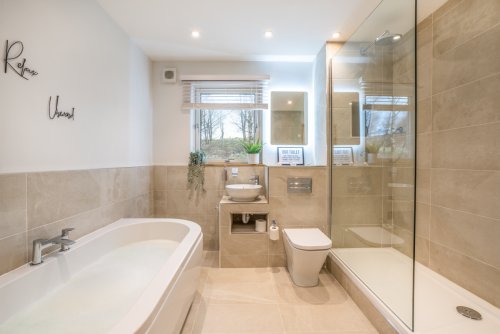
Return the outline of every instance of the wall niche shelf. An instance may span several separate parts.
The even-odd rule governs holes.
[[[268,219],[268,213],[231,213],[231,234],[260,234],[267,233],[268,227],[267,221]],[[261,219],[266,220],[265,231],[261,232],[256,231],[256,220]],[[244,216],[248,214],[248,222],[244,224]]]

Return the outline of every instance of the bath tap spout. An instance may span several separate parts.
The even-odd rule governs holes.
[[[42,254],[43,249],[53,245],[61,245],[61,251],[65,251],[69,249],[69,245],[75,244],[75,241],[69,239],[69,231],[74,229],[63,229],[61,235],[50,239],[37,239],[33,241],[33,247],[32,260],[31,265],[37,265],[43,263]]]

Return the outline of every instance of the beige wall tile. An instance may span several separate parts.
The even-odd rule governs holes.
[[[415,240],[415,260],[422,264],[422,265],[429,266],[430,257],[430,253],[429,246],[430,248],[430,243],[429,239],[417,236]]]
[[[263,255],[267,256],[269,252],[268,245],[268,240],[269,238],[267,234],[230,234],[228,230],[227,229],[225,233],[221,231],[221,256],[240,255],[256,256]]]
[[[430,268],[446,277],[485,300],[498,307],[500,306],[500,285],[497,283],[500,282],[500,270],[488,265],[470,258],[443,246],[430,242]]]
[[[0,275],[12,270],[28,262],[26,242],[26,233],[20,233],[1,239],[0,240],[0,252],[2,256],[0,260]]]
[[[335,197],[342,196],[371,195],[382,195],[382,179],[383,168],[373,167],[334,167],[332,177],[334,182],[332,195]]]
[[[393,224],[398,227],[409,231],[413,231],[414,227],[414,205],[413,201],[393,201]]]
[[[28,196],[27,206],[28,208],[28,224],[29,228],[34,228],[55,221],[66,218],[79,213],[97,208],[101,203],[101,170],[85,170],[83,171],[70,171],[38,173],[28,174],[27,182]]]
[[[431,170],[427,169],[417,168],[416,173],[416,178],[417,182],[416,189],[416,198],[417,202],[425,203],[430,204],[431,200]]]
[[[431,97],[433,90],[433,63],[427,62],[429,63],[421,64],[419,62],[419,66],[417,66],[417,75],[418,79],[417,84],[417,100],[423,100]]]
[[[449,0],[446,2],[431,15],[433,15],[433,19],[435,20],[448,13],[456,6],[462,2],[464,0]]]
[[[461,2],[447,12],[446,15],[443,15],[434,20],[433,24],[434,44],[434,55],[440,55],[468,41],[500,23],[500,3],[496,0],[468,0]]]
[[[432,62],[433,52],[433,37],[432,16],[429,16],[422,22],[418,25],[417,32],[417,58],[420,64],[429,64]]]
[[[167,201],[167,191],[155,191],[153,192],[154,200],[154,214],[156,217],[160,217],[164,216],[164,217],[168,216]]]
[[[285,254],[271,254],[270,253],[268,262],[269,267],[286,267],[286,258]]]
[[[484,170],[500,170],[500,140],[499,132],[500,134],[500,123],[491,124],[464,128],[433,133],[432,144],[432,167],[437,168],[465,169]]]
[[[433,206],[432,209],[432,217],[430,234],[432,243],[436,243],[472,258],[477,259],[499,269],[500,269],[500,243],[498,243],[498,236],[500,236],[500,220],[483,217],[459,211]]]
[[[430,227],[431,215],[431,205],[418,202],[416,204],[416,235],[429,240]]]
[[[295,226],[299,225],[303,226],[308,225],[323,225],[327,219],[327,207],[326,198],[317,197],[313,197],[307,194],[295,194],[295,196],[290,195],[288,198],[282,197],[271,197],[269,200],[269,206],[274,218],[277,222],[286,226]]]
[[[26,203],[26,174],[5,174],[0,176],[0,239],[12,235],[26,231],[26,216],[27,212]]]
[[[430,168],[432,160],[433,142],[433,134],[428,133],[426,134],[421,134],[417,135],[417,155],[416,160],[417,168],[423,169]]]
[[[168,167],[166,166],[154,166],[153,169],[153,187],[155,191],[164,191],[168,190],[167,176],[168,174]]]
[[[383,203],[382,196],[366,196],[362,197],[341,197],[335,198],[333,205],[333,220],[335,224],[346,225],[381,225],[383,220],[382,213]]]
[[[488,123],[500,121],[500,114],[497,109],[500,104],[500,94],[498,94],[498,88],[500,85],[500,74],[496,74],[482,79],[433,96],[432,103],[432,115],[433,129],[438,131]]]
[[[419,101],[417,107],[417,134],[427,133],[431,132],[433,129],[432,119],[433,115],[433,102],[435,97],[431,98],[424,99]]]
[[[179,190],[188,190],[187,176],[188,170],[187,166],[168,166],[167,175],[167,183],[166,188],[168,191]]]
[[[500,219],[500,191],[500,172],[482,171],[448,170],[444,169],[432,169],[432,204],[441,206],[453,209],[460,210],[496,219]]]
[[[500,25],[497,26],[461,45],[441,55],[434,55],[433,66],[433,75],[432,86],[434,94],[459,86],[495,73],[500,72],[500,58],[496,55],[500,53],[500,44],[496,41],[500,40]]]

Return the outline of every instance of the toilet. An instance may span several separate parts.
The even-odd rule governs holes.
[[[331,240],[322,232],[317,228],[283,228],[285,250],[287,259],[287,266],[293,282],[298,286],[306,287],[317,286],[319,279],[319,273],[325,261],[332,244]]]

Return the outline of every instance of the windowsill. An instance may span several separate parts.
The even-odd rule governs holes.
[[[228,167],[226,166],[242,167],[246,167],[244,166],[251,167],[264,167],[267,165],[263,164],[250,164],[243,162],[208,162],[210,163],[206,163],[205,166]]]

